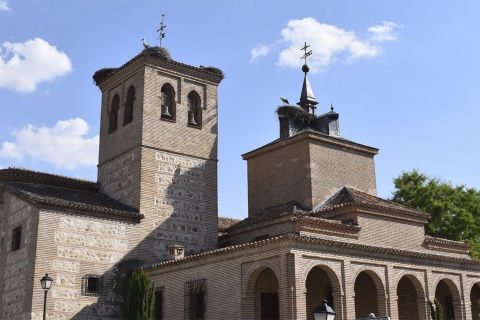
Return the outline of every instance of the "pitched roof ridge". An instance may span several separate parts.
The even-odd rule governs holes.
[[[98,189],[98,183],[93,181],[65,176],[63,175],[49,173],[11,166],[5,169],[0,169],[0,182],[12,182],[35,183],[61,187],[65,188],[65,185],[75,189],[86,189],[90,191],[94,191]]]

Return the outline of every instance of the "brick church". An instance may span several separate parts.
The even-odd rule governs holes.
[[[94,182],[12,167],[0,171],[0,319],[24,320],[42,319],[44,294],[39,281],[47,272],[54,281],[48,293],[47,320],[81,319],[123,319],[127,274],[134,269],[144,269],[155,284],[155,319],[313,319],[313,311],[325,298],[340,320],[364,319],[371,313],[397,320],[430,320],[429,302],[437,298],[443,306],[444,319],[478,319],[478,302],[480,298],[480,260],[469,258],[468,244],[426,236],[423,229],[430,215],[377,197],[374,158],[378,149],[342,138],[339,129],[339,114],[333,110],[319,110],[309,81],[307,63],[302,69],[304,76],[299,102],[278,107],[279,139],[242,155],[248,166],[248,217],[242,221],[218,217],[217,194],[218,87],[224,76],[221,70],[211,67],[194,67],[174,60],[163,47],[148,47],[121,67],[98,70],[93,79],[102,92],[98,180]]]

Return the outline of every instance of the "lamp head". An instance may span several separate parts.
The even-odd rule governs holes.
[[[317,306],[314,311],[313,313],[314,317],[315,320],[334,320],[335,318],[335,313],[333,309],[329,306],[328,305],[326,300],[324,300],[321,305]]]
[[[40,283],[41,281],[41,286],[43,290],[48,291],[52,285],[53,279],[47,275],[49,274],[47,272],[45,276],[41,278]]]

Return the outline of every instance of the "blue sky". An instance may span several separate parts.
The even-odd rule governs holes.
[[[318,105],[317,113],[328,112],[331,103],[340,115],[341,134],[344,138],[381,149],[376,161],[378,196],[389,197],[393,189],[392,179],[402,172],[415,168],[432,176],[479,189],[480,87],[480,1],[327,1],[323,0],[305,1],[262,0],[258,1],[195,0],[135,1],[111,0],[0,0],[0,157],[0,168],[15,166],[92,180],[96,180],[100,107],[100,92],[91,79],[95,71],[102,68],[120,66],[142,50],[142,37],[151,45],[158,45],[157,33],[163,9],[165,13],[166,35],[162,43],[170,52],[174,60],[196,66],[214,66],[223,70],[226,76],[219,89],[219,215],[242,218],[247,215],[246,165],[240,155],[276,139],[280,133],[274,111],[281,104],[280,95],[296,103],[299,98],[303,79],[301,49],[304,42],[310,43],[313,54],[309,59],[311,70],[309,77]]]

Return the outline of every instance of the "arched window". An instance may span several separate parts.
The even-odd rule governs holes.
[[[174,90],[172,86],[168,84],[166,84],[162,86],[161,93],[162,102],[161,107],[161,119],[164,119],[171,120],[175,121],[176,118],[175,111],[176,113],[174,100],[175,94]]]
[[[109,129],[108,134],[115,132],[117,129],[118,113],[119,109],[120,99],[118,94],[116,94],[112,100],[110,112],[109,123]]]
[[[135,98],[135,88],[131,85],[127,93],[127,99],[124,111],[124,114],[123,125],[126,125],[132,122],[133,118],[133,106]]]
[[[194,126],[201,126],[202,124],[201,110],[200,99],[199,95],[195,92],[193,91],[189,93],[188,98],[189,107],[188,116],[188,124]]]

